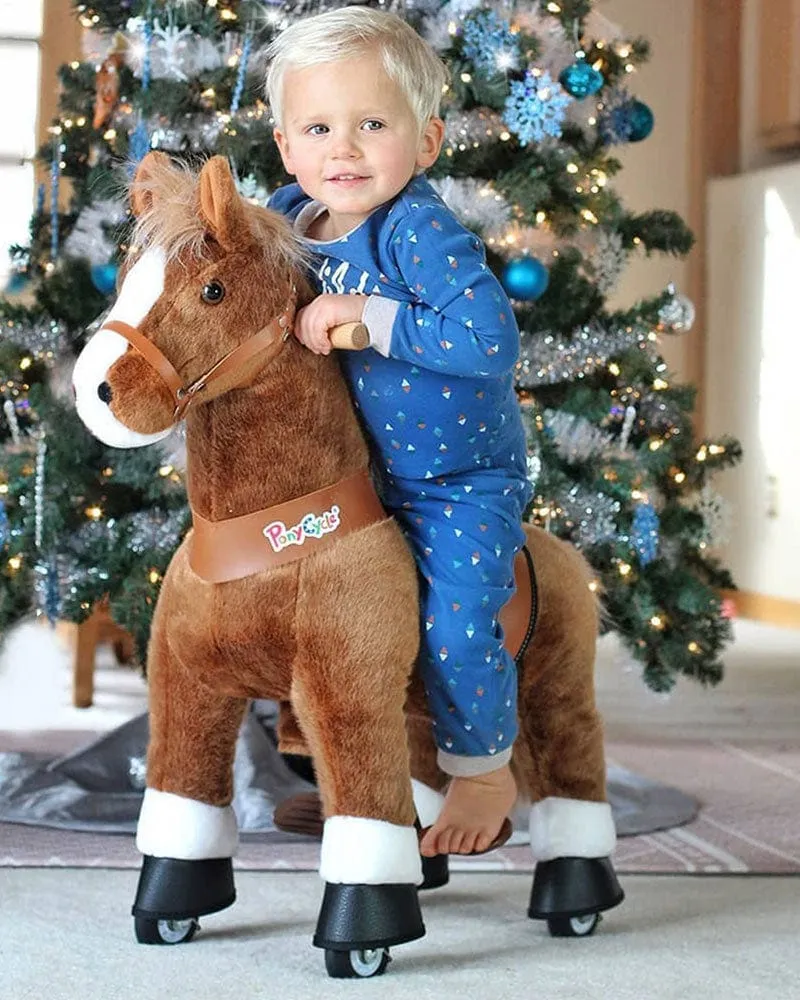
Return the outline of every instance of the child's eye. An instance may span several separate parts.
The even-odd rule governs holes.
[[[376,131],[380,130],[384,128],[384,123],[378,120],[368,120],[363,124],[363,128],[368,131]]]
[[[315,124],[307,128],[306,133],[313,135],[322,135],[328,133],[328,127],[324,125],[320,124]]]

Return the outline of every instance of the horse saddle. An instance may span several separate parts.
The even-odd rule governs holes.
[[[192,511],[193,529],[189,537],[189,562],[193,572],[208,583],[229,582],[278,567],[321,551],[351,532],[360,530],[387,517],[374,486],[368,469],[362,469],[348,477],[322,489],[269,508],[244,515],[212,522]],[[536,589],[533,562],[527,549],[523,548],[517,555],[515,565],[515,594],[500,612],[499,619],[506,637],[505,645],[515,660],[519,660],[533,633],[536,616]]]

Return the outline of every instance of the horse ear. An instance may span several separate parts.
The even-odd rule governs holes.
[[[155,174],[159,171],[169,168],[171,161],[167,154],[159,151],[151,151],[142,159],[137,168],[130,191],[131,208],[135,216],[139,217],[152,208],[154,201],[154,194],[151,187],[151,183]]]
[[[227,249],[236,249],[252,239],[241,199],[227,161],[223,156],[214,156],[206,162],[200,174],[199,183],[200,209],[207,226],[218,243]]]

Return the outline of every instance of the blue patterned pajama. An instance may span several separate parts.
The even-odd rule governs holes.
[[[378,208],[352,232],[325,243],[304,236],[309,225],[325,209],[294,184],[277,190],[269,206],[286,215],[314,254],[311,277],[321,293],[365,295],[364,317],[372,350],[340,353],[340,361],[384,484],[383,501],[402,527],[416,559],[421,579],[421,667],[434,718],[440,765],[450,775],[471,775],[492,771],[508,760],[516,733],[516,670],[504,647],[496,616],[513,592],[513,560],[524,540],[520,522],[531,491],[527,480],[525,436],[512,381],[520,340],[510,302],[486,264],[482,243],[456,220],[424,177],[419,175],[391,202]]]
[[[506,759],[517,732],[516,707],[517,679],[513,660],[503,645],[503,636],[496,617],[513,593],[513,559],[525,541],[520,522],[527,493],[517,480],[506,480],[507,495],[496,496],[497,482],[474,476],[452,476],[424,483],[388,479],[383,500],[404,531],[419,566],[422,620],[420,665],[434,721],[436,739],[448,773],[472,774],[470,764],[448,759],[454,757]],[[486,769],[478,764],[477,774]]]

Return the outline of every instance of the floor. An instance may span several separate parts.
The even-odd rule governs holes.
[[[322,890],[316,874],[248,872],[237,875],[238,902],[231,909],[206,919],[194,943],[173,948],[143,947],[134,942],[129,911],[137,875],[132,871],[0,868],[0,1000],[159,1000],[163,997],[232,1000],[284,997],[290,1000],[357,995],[390,1000],[463,997],[580,1000],[795,1000],[800,980],[800,878],[791,876],[631,876],[621,879],[628,899],[608,915],[596,934],[587,940],[552,939],[544,927],[525,918],[529,876],[496,874],[454,874],[450,885],[422,899],[428,935],[420,941],[393,949],[393,961],[385,977],[357,984],[326,979],[322,955],[309,944]],[[683,742],[702,737],[723,740],[800,743],[800,634],[738,621],[725,683],[713,690],[682,682],[668,698],[649,693],[612,636],[602,640],[597,669],[598,695],[611,741]],[[84,711],[69,707],[69,653],[45,626],[30,625],[10,636],[0,660],[0,732],[35,745],[37,731],[57,729],[74,742],[76,731],[97,732],[113,727],[144,708],[146,690],[135,672],[115,666],[105,652],[98,672],[96,706]]]

